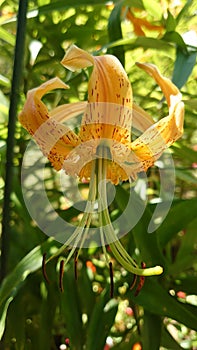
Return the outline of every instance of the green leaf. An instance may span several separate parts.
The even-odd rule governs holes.
[[[108,33],[110,42],[113,42],[117,40],[122,39],[121,19],[121,13],[123,4],[120,2],[114,7],[110,15],[108,22]],[[116,47],[111,48],[110,53],[114,55],[119,59],[123,66],[125,65],[124,49],[122,45],[118,46],[114,46]]]
[[[148,208],[146,208],[144,213],[142,217],[135,226],[132,231],[136,245],[140,252],[142,261],[144,261],[147,265],[147,267],[155,265],[160,265],[164,267],[165,267],[166,263],[159,244],[158,239],[159,239],[157,231],[150,233],[148,233],[148,226],[150,222],[152,217],[152,213],[150,212]]]
[[[195,264],[197,261],[197,255],[196,257],[197,249],[197,236],[196,234],[197,220],[195,215],[187,227],[186,231],[185,229],[185,233],[181,238],[181,242],[179,250],[178,250],[174,264],[169,267],[169,273],[175,275],[173,274],[178,274],[192,268]]]
[[[189,98],[188,100],[184,100],[185,105],[189,106],[191,109],[197,110],[197,99],[193,98]]]
[[[114,299],[109,299],[109,288],[106,288],[99,297],[99,298],[94,307],[90,320],[87,331],[87,337],[86,350],[99,350],[104,348],[105,342],[111,328],[114,322],[118,307],[118,302]]]
[[[182,273],[182,271],[181,270],[180,276],[177,276],[173,283],[172,287],[176,292],[181,291],[185,292],[186,294],[193,295],[191,294],[195,295],[196,293],[197,277],[195,276],[188,276],[188,272]]]
[[[12,295],[11,297],[6,300],[6,301],[1,304],[0,309],[0,313],[1,317],[0,318],[0,338],[1,340],[5,329],[5,325],[7,313],[8,308],[13,299]]]
[[[9,88],[10,88],[11,84],[9,79],[1,74],[0,75],[0,83],[1,85],[6,87]]]
[[[176,169],[176,177],[183,181],[184,181],[190,184],[197,184],[197,178],[192,172],[192,170],[180,170]]]
[[[168,31],[170,32],[166,32],[162,38],[162,40],[164,40],[168,42],[174,43],[175,44],[179,47],[186,53],[187,53],[187,46],[184,41],[181,35],[177,32],[173,31]]]
[[[45,325],[44,327],[40,327],[38,340],[37,342],[38,350],[42,350],[45,346],[48,350],[50,348],[53,332],[54,318],[55,320],[56,311],[59,301],[59,291],[56,284],[44,284],[44,281],[41,285],[41,286],[44,290],[44,294],[45,294],[42,299],[42,301],[40,309],[40,323],[41,325]],[[56,273],[56,271],[54,271],[54,276]]]
[[[176,19],[177,20],[177,24],[183,17],[184,19],[184,17],[188,12],[189,7],[193,4],[193,0],[187,0],[186,4],[184,6],[180,12],[179,13]]]
[[[24,297],[23,295],[19,293],[14,299],[14,300],[11,304],[8,310],[8,318],[9,322],[6,328],[6,332],[12,337],[16,340],[16,349],[19,350],[25,350],[25,323],[26,319],[25,316]],[[19,320],[19,314],[20,316],[20,323]]]
[[[80,302],[78,289],[81,287],[75,279],[73,263],[66,266],[63,285],[64,285],[64,291],[60,294],[62,309],[62,314],[64,318],[66,324],[66,328],[68,333],[67,335],[70,340],[71,348],[77,350],[82,350],[84,341],[83,332],[82,315],[82,311]]]
[[[41,6],[38,9],[40,14],[48,13],[54,11],[61,11],[65,10],[69,8],[85,6],[92,5],[99,5],[103,4],[104,5],[106,4],[106,0],[81,0],[79,3],[79,0],[67,0],[66,2],[63,0],[60,0],[56,1],[51,1],[49,4]],[[34,12],[30,10],[29,14]],[[118,2],[118,0],[116,0],[113,2]]]
[[[196,62],[196,60],[197,52],[191,52],[187,54],[183,52],[179,47],[176,52],[176,59],[173,72],[172,81],[179,89],[186,83],[188,79],[191,74]]]
[[[166,218],[159,228],[157,230],[158,235],[160,244],[163,248],[174,236],[176,236],[179,231],[186,229],[188,225],[191,221],[195,219],[197,210],[197,199],[195,198],[193,199],[187,200],[183,200],[172,207]]]
[[[144,314],[143,319],[144,322],[142,330],[142,336],[143,342],[142,340],[143,350],[158,350],[160,346],[161,342],[161,333],[162,321],[161,317],[150,312],[146,310],[144,310]]]
[[[0,39],[6,42],[12,46],[16,45],[15,44],[15,37],[14,35],[10,33],[1,26],[0,29]]]
[[[7,123],[9,110],[9,102],[5,95],[4,95],[2,91],[0,91],[0,123],[3,124]]]
[[[191,148],[186,146],[182,143],[181,142],[179,143],[175,143],[172,147],[174,154],[180,158],[180,159],[184,159],[187,163],[188,164],[191,166],[191,164],[196,162],[197,158],[197,152]]]
[[[170,12],[169,10],[168,12],[168,16],[166,20],[166,28],[167,32],[170,32],[175,31],[176,26],[177,24],[176,20]]]
[[[159,20],[162,16],[162,8],[158,2],[154,0],[143,0],[143,2],[144,6],[148,13],[157,18],[159,17]]]
[[[197,330],[197,307],[189,305],[184,304],[180,302],[174,297],[173,297],[156,281],[154,277],[150,277],[145,280],[144,285],[138,296],[132,300],[142,306],[151,313],[162,316],[171,318],[185,325],[191,329]]]
[[[134,227],[132,228],[132,232],[136,246],[139,249],[141,261],[143,261],[149,266],[156,265],[160,265],[165,266],[165,261],[158,242],[158,236],[157,232],[148,233],[148,226],[151,220],[152,213],[147,206],[145,209],[145,204],[137,194],[134,190],[130,193],[125,190],[120,186],[117,186],[117,198],[116,202],[121,212],[123,212],[123,216],[126,213],[125,220],[128,220],[133,223]],[[132,211],[131,208],[128,216],[125,210],[125,206],[129,202],[129,197],[131,197],[130,201],[132,200],[128,209],[127,210],[132,207]],[[139,218],[140,214],[142,216]]]
[[[95,294],[92,289],[92,283],[88,276],[87,272],[87,268],[84,266],[83,266],[78,275],[78,283],[80,287],[79,290],[79,297],[81,301],[81,305],[83,305],[83,312],[87,314],[88,318],[89,318],[91,314],[95,304],[96,300]],[[85,294],[84,292],[85,290]]]
[[[32,273],[41,268],[43,256],[43,252],[49,251],[52,246],[54,246],[54,241],[50,239],[41,246],[37,246],[24,257],[17,265],[11,273],[7,275],[7,276],[3,281],[0,287],[0,309],[2,313],[0,315],[0,319],[4,316],[5,318],[5,314],[6,308],[1,309],[4,304],[7,300],[11,301],[14,297],[18,291],[24,281],[30,273]],[[3,332],[3,326],[1,330]]]
[[[144,4],[143,2],[145,1],[139,0],[132,0],[132,3],[131,0],[125,0],[124,2],[124,6],[134,7],[140,9],[146,9],[144,8]]]
[[[152,38],[150,37],[139,37],[136,39],[137,38],[128,39],[124,39],[118,40],[114,42],[107,44],[102,47],[100,51],[102,51],[109,48],[113,48],[117,46],[124,45],[124,47],[125,51],[132,50],[136,48],[142,47],[144,49],[153,48],[151,49],[161,50],[165,50],[163,51],[169,50],[169,49],[172,45],[172,44],[164,40]]]

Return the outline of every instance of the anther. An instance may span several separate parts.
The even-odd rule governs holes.
[[[47,275],[46,268],[46,255],[48,254],[44,253],[43,255],[42,262],[42,271],[44,278],[48,284],[49,282],[50,284],[50,281]]]
[[[141,290],[144,284],[145,280],[145,276],[140,276],[139,278],[140,280],[134,295],[137,296]],[[146,268],[146,264],[143,262],[142,261],[141,266],[143,269]]]
[[[63,283],[64,267],[64,260],[61,260],[60,263],[60,267],[59,282],[59,287],[61,292],[65,291],[64,290]]]
[[[77,282],[78,276],[77,266],[78,260],[78,254],[76,251],[74,259],[74,269],[75,279]]]
[[[133,280],[131,286],[130,285],[130,290],[134,290],[132,289],[135,287],[137,280],[137,276],[135,273],[133,276]]]

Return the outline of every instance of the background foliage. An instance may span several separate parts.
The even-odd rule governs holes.
[[[197,134],[196,127],[197,107],[196,84],[197,71],[196,64],[196,44],[197,30],[195,2],[191,0],[174,1],[170,0],[126,0],[110,2],[95,0],[36,0],[31,0],[28,7],[25,48],[23,59],[23,69],[17,73],[21,74],[18,111],[22,108],[28,90],[55,76],[59,77],[71,86],[62,97],[59,91],[47,97],[48,106],[52,107],[58,103],[67,103],[85,99],[87,89],[87,71],[72,73],[65,70],[60,63],[66,49],[73,43],[90,52],[99,54],[110,52],[117,56],[125,67],[133,87],[136,102],[154,116],[155,120],[167,113],[167,107],[155,83],[135,66],[136,61],[148,61],[156,64],[163,74],[171,78],[181,90],[186,108],[184,137],[171,148],[176,169],[176,185],[173,203],[169,214],[155,233],[148,234],[147,229],[154,206],[154,200],[159,198],[159,177],[157,169],[153,167],[149,172],[149,202],[141,220],[129,234],[122,239],[123,243],[130,253],[134,254],[137,248],[139,252],[139,261],[146,261],[151,264],[160,264],[164,266],[164,274],[160,277],[148,278],[140,294],[136,298],[130,288],[132,276],[125,271],[114,261],[114,271],[115,287],[114,298],[110,299],[109,272],[100,249],[83,251],[78,266],[78,281],[75,280],[73,262],[69,263],[66,267],[64,278],[64,293],[60,292],[58,285],[59,259],[50,262],[46,267],[51,283],[47,284],[44,280],[41,269],[43,252],[53,252],[58,244],[44,235],[31,219],[24,203],[21,190],[20,170],[23,156],[29,137],[22,127],[16,122],[11,188],[10,208],[4,209],[10,216],[6,226],[6,236],[2,241],[2,251],[1,264],[5,270],[1,270],[0,303],[0,333],[2,349],[54,349],[66,348],[69,339],[71,349],[99,350],[112,348],[121,350],[197,349],[197,217],[197,173]],[[18,0],[1,0],[0,56],[0,155],[1,159],[0,176],[0,200],[3,206],[5,192],[6,150],[11,149],[11,144],[6,142],[8,131],[8,120],[11,91],[13,84],[13,61],[16,38]],[[47,193],[56,210],[66,217],[71,219],[76,215],[72,208],[63,208],[60,194],[53,170],[49,167],[46,180]],[[119,212],[127,199],[128,194],[126,185],[117,188],[118,208]],[[20,23],[20,28],[24,28],[24,23]],[[189,40],[185,33],[190,32]]]

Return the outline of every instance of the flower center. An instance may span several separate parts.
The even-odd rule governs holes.
[[[81,250],[85,245],[86,240],[89,238],[90,227],[96,213],[97,217],[98,226],[95,232],[100,235],[100,240],[105,258],[108,265],[110,266],[109,256],[107,252],[106,245],[109,245],[112,253],[118,262],[128,271],[136,275],[143,276],[160,275],[163,271],[162,266],[157,266],[150,268],[140,268],[137,264],[127,252],[119,240],[111,220],[109,210],[107,190],[107,174],[109,163],[111,160],[111,156],[110,149],[105,141],[97,145],[96,157],[91,162],[91,172],[88,197],[86,204],[86,206],[81,219],[73,233],[64,244],[49,260],[56,256],[60,255],[65,249],[71,246],[72,247],[64,263],[68,263],[78,247],[78,251],[74,258],[77,260]],[[92,237],[93,241],[94,237]]]

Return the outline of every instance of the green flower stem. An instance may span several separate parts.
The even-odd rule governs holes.
[[[91,177],[89,191],[88,198],[84,213],[81,220],[75,230],[71,236],[57,251],[57,252],[47,259],[46,263],[63,253],[68,246],[72,244],[72,248],[67,258],[66,259],[65,263],[68,263],[70,259],[74,253],[77,247],[80,240],[81,239],[80,247],[79,249],[78,256],[80,251],[87,236],[89,227],[90,226],[92,213],[94,209],[94,205],[97,192],[96,191],[96,178],[95,174],[96,170],[96,160],[93,160],[92,165]],[[85,233],[82,239],[82,236],[85,230]]]
[[[102,186],[100,186],[100,200],[102,204],[101,207],[102,210],[100,215],[102,215],[102,227],[104,232],[106,236],[107,241],[113,242],[109,244],[112,252],[115,257],[120,264],[127,270],[135,275],[144,276],[159,275],[163,272],[163,268],[161,266],[157,266],[150,268],[144,268],[146,269],[139,268],[135,262],[130,256],[124,248],[121,243],[117,238],[109,215],[107,199],[106,183],[104,187],[103,185],[106,180],[106,172],[108,159],[107,161],[106,156],[106,147],[102,147],[100,153],[101,151],[99,162],[99,180],[102,181]]]
[[[106,145],[101,145],[98,147],[97,154],[98,158],[92,161],[92,168],[88,198],[85,210],[82,219],[71,236],[60,249],[58,249],[56,253],[47,260],[47,262],[62,253],[68,246],[72,244],[72,248],[65,261],[67,264],[77,248],[79,246],[78,256],[83,245],[87,237],[92,218],[96,197],[98,200],[98,215],[101,243],[106,260],[109,265],[109,260],[106,248],[106,242],[108,243],[114,256],[123,267],[130,272],[136,275],[143,276],[160,275],[163,271],[162,266],[157,266],[143,269],[138,267],[136,263],[124,248],[123,246],[117,237],[112,224],[108,208],[106,180],[107,174],[107,162],[109,161],[107,156],[108,152]]]
[[[14,64],[12,82],[11,92],[10,97],[9,118],[8,123],[8,134],[7,141],[5,177],[4,198],[2,218],[1,250],[0,281],[4,278],[7,272],[7,262],[9,254],[9,247],[10,225],[10,199],[12,190],[13,174],[13,159],[14,155],[15,135],[15,129],[17,110],[19,98],[21,79],[23,72],[23,63],[24,51],[26,28],[26,16],[28,4],[28,0],[20,0],[19,5],[18,14],[17,29],[15,50],[14,59]]]

